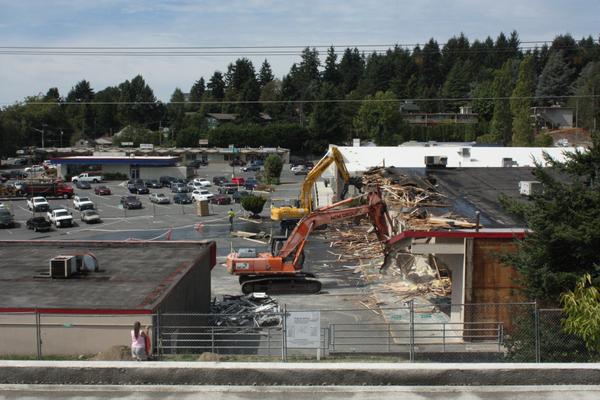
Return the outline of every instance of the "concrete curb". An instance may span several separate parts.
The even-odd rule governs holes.
[[[90,362],[4,361],[0,364],[0,384],[25,384],[136,385],[260,385],[291,386],[304,385],[357,386],[365,385],[432,386],[563,385],[593,385],[600,382],[600,364],[398,364],[386,363],[376,364],[354,363],[264,363],[172,362]]]

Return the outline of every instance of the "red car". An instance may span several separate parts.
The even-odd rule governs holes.
[[[245,183],[245,179],[242,177],[233,177],[231,180],[231,184],[234,184],[239,186],[243,186]]]
[[[97,195],[111,195],[111,191],[108,187],[104,186],[97,186],[96,188],[95,186],[94,193]]]
[[[230,196],[221,194],[217,194],[209,200],[213,204],[222,205],[226,205],[231,204],[231,200]]]

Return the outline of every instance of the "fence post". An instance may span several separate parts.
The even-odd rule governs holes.
[[[155,328],[154,326],[155,332],[156,352],[157,358],[160,359],[161,357],[161,337],[160,328],[161,330],[160,323],[160,317],[159,310],[157,310],[156,313],[155,318],[156,316]]]
[[[283,314],[282,335],[282,362],[286,362],[287,360],[287,306],[288,305],[284,304],[283,310]]]
[[[330,324],[330,338],[331,348],[335,353],[335,324]]]
[[[268,328],[267,331],[267,335],[268,353],[269,358],[271,355],[271,328]]]
[[[215,354],[215,343],[214,330],[214,326],[211,326],[211,353]]]
[[[540,338],[539,315],[539,310],[537,307],[537,299],[534,304],[534,321],[535,327],[534,325],[535,345],[535,353],[536,363],[540,363],[541,361],[540,346]]]
[[[446,324],[444,321],[443,326],[443,352],[447,351],[446,350]]]
[[[410,330],[409,328],[410,334],[410,348],[409,350],[410,362],[414,362],[415,358],[414,349],[415,341],[414,320],[415,319],[414,300],[410,300]]]
[[[36,330],[36,341],[37,359],[41,359],[42,357],[42,349],[41,328],[41,318],[40,313],[39,313],[36,308],[35,312]]]

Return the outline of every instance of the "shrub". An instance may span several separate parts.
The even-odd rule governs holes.
[[[247,211],[251,212],[254,217],[261,213],[266,202],[266,199],[260,196],[252,195],[241,198],[241,204],[243,208]]]
[[[264,182],[268,184],[279,184],[279,181],[283,166],[283,163],[280,157],[274,154],[270,154],[266,159],[264,165]]]
[[[128,178],[128,176],[126,174],[118,172],[114,172],[116,173],[107,173],[103,174],[104,181],[105,180],[109,181],[118,180],[127,180]]]

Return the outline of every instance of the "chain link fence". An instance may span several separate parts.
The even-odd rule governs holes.
[[[405,307],[322,310],[284,310],[276,312],[221,314],[194,314],[170,313],[147,315],[142,323],[150,326],[154,353],[160,359],[172,359],[181,356],[199,357],[202,353],[283,360],[297,356],[313,358],[343,358],[348,356],[365,357],[393,357],[394,361],[417,362],[584,362],[597,361],[600,354],[589,351],[580,339],[563,331],[562,327],[563,311],[556,309],[538,309],[534,303],[505,304],[429,305],[416,304],[411,301]],[[107,343],[128,345],[133,316],[82,315],[74,316],[31,312],[27,313],[0,313],[0,332],[5,340],[3,355],[26,355],[39,358],[59,354],[93,354],[92,345],[100,339]],[[290,326],[290,316],[307,313],[317,315],[315,323],[306,327]],[[313,340],[308,347],[296,335],[312,335]]]

